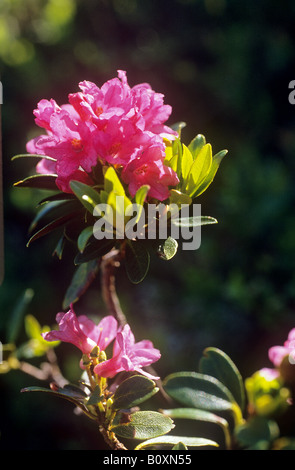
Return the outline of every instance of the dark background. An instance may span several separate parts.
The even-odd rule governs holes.
[[[33,289],[34,296],[27,310],[42,323],[53,325],[74,270],[71,247],[62,261],[52,257],[55,238],[39,239],[27,249],[28,229],[41,196],[39,192],[11,187],[13,183],[32,172],[32,162],[11,162],[12,155],[24,153],[27,140],[37,133],[32,112],[39,100],[53,98],[60,104],[66,103],[68,93],[78,91],[79,80],[91,80],[99,85],[117,75],[117,69],[126,70],[130,86],[148,81],[154,90],[165,94],[165,102],[174,108],[169,122],[186,121],[182,140],[188,144],[197,133],[203,133],[215,152],[225,148],[229,150],[212,185],[199,199],[203,214],[217,217],[219,224],[202,228],[202,246],[195,252],[180,252],[169,263],[153,258],[148,277],[139,286],[131,286],[123,270],[119,270],[117,284],[122,306],[137,339],[150,338],[163,354],[156,367],[161,376],[181,370],[196,370],[204,347],[217,346],[231,356],[245,378],[261,367],[271,367],[267,352],[270,346],[283,343],[289,330],[295,326],[295,276],[294,272],[295,234],[294,201],[295,107],[288,102],[289,82],[294,79],[294,29],[295,3],[289,0],[282,3],[272,0],[240,2],[233,0],[41,0],[14,1],[2,0],[0,8],[0,59],[4,101],[2,109],[5,275],[0,290],[0,340],[5,343],[9,320],[16,302],[27,288]],[[17,370],[1,376],[1,404],[0,445],[2,449],[37,450],[98,449],[102,446],[93,423],[72,413],[72,405],[41,395],[20,395],[21,387],[40,383]],[[104,315],[98,279],[77,305],[77,313]],[[73,382],[79,379],[78,357],[69,344],[57,350],[64,373]]]

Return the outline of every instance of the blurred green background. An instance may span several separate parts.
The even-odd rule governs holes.
[[[180,370],[195,370],[204,348],[211,345],[221,348],[235,361],[245,378],[263,366],[270,367],[267,354],[268,347],[284,342],[290,328],[295,326],[295,231],[294,204],[295,107],[288,102],[288,83],[295,78],[294,28],[295,3],[291,0],[282,3],[272,0],[238,2],[234,0],[8,0],[0,0],[0,59],[4,101],[2,108],[5,277],[0,289],[0,341],[6,342],[7,328],[15,304],[28,287],[35,293],[27,310],[42,323],[53,325],[74,270],[72,262],[74,252],[69,247],[62,262],[51,256],[56,240],[52,237],[38,240],[27,249],[28,228],[42,194],[36,191],[13,188],[13,183],[33,172],[33,162],[10,162],[13,155],[25,152],[26,141],[40,131],[35,126],[32,112],[39,100],[53,98],[60,104],[66,103],[68,93],[77,91],[79,80],[91,80],[99,85],[117,75],[117,69],[126,70],[130,86],[148,81],[154,90],[165,94],[165,101],[174,108],[169,124],[183,120],[188,124],[182,133],[185,144],[198,133],[203,133],[215,152],[227,148],[229,153],[222,163],[214,183],[198,200],[202,205],[202,214],[218,218],[218,225],[203,227],[201,248],[195,252],[179,252],[173,260],[166,262],[153,258],[149,275],[140,286],[130,286],[123,270],[119,270],[117,284],[122,306],[138,340],[149,337],[162,352],[162,357],[156,367],[161,376]],[[103,446],[92,422],[73,414],[71,406],[45,396],[20,395],[21,387],[40,383],[20,372],[14,371],[0,377],[1,401],[0,445],[1,449],[36,450],[98,449]],[[98,279],[77,305],[77,312],[104,315]],[[73,348],[65,344],[58,353],[65,376],[75,381],[79,378],[78,356],[73,355]]]

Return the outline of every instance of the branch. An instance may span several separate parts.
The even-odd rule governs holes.
[[[116,292],[115,279],[115,269],[120,266],[121,254],[119,250],[112,250],[106,255],[102,258],[101,265],[101,273],[102,295],[105,303],[108,309],[109,313],[115,317],[119,324],[122,328],[126,323],[126,319],[124,314],[121,308],[119,300]]]

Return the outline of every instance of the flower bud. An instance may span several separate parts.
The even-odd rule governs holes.
[[[285,387],[278,372],[274,369],[270,369],[264,368],[254,373],[250,378],[246,379],[245,384],[248,396],[250,408],[258,415],[263,416],[272,416],[282,412],[287,408],[290,395],[289,389]]]

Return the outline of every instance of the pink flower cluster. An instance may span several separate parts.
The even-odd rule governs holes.
[[[152,90],[149,84],[143,83],[131,88],[128,84],[125,71],[118,70],[118,77],[107,81],[100,88],[92,82],[84,81],[79,84],[81,91],[67,96],[70,103],[60,106],[53,100],[41,100],[34,111],[36,125],[46,130],[46,134],[30,140],[27,144],[27,152],[47,156],[55,160],[42,159],[37,166],[37,172],[45,174],[52,173],[57,175],[56,184],[63,192],[71,192],[69,185],[70,180],[76,180],[91,184],[91,172],[97,164],[111,164],[120,170],[122,179],[128,186],[130,193],[133,197],[139,187],[146,184],[150,185],[149,196],[161,200],[169,198],[169,186],[176,186],[179,181],[175,172],[164,164],[165,152],[164,139],[173,140],[177,134],[164,124],[171,114],[171,106],[163,104],[163,95]]]
[[[54,341],[59,340],[65,342],[72,343],[81,350],[83,354],[88,355],[97,345],[100,351],[104,351],[113,342],[113,357],[97,364],[94,368],[94,372],[101,377],[110,378],[123,371],[136,371],[150,378],[155,379],[159,378],[151,375],[142,369],[144,367],[156,362],[161,356],[160,351],[154,348],[152,342],[145,340],[136,343],[134,336],[128,324],[122,328],[118,328],[118,324],[115,318],[111,316],[104,317],[97,326],[91,319],[84,315],[77,317],[72,308],[66,313],[57,313],[56,320],[59,325],[59,330],[52,330],[41,335],[47,341]]]
[[[285,341],[283,345],[274,346],[270,348],[268,353],[270,361],[277,367],[279,367],[282,361],[285,357],[289,356],[289,362],[293,364],[295,363],[295,328],[292,328],[289,333],[286,341]]]

